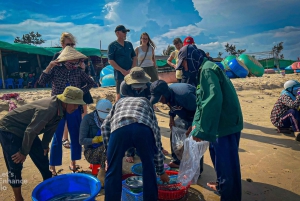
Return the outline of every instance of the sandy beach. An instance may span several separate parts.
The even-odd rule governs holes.
[[[243,201],[295,201],[300,200],[300,142],[295,141],[293,133],[290,135],[278,133],[270,121],[270,112],[282,89],[285,81],[292,79],[299,80],[300,76],[296,74],[291,74],[284,77],[278,74],[266,74],[260,78],[254,77],[242,79],[233,79],[232,81],[237,91],[242,108],[244,119],[244,128],[242,132],[239,151],[241,164]],[[218,195],[208,189],[205,184],[209,181],[214,181],[216,177],[208,151],[206,151],[204,158],[204,171],[197,184],[192,187],[199,190],[204,199],[198,200],[215,201],[219,200]],[[34,187],[42,181],[42,177],[29,157],[27,157],[22,174],[23,178],[27,183],[22,186],[23,195],[25,200],[31,200],[31,194]],[[50,96],[50,89],[16,89],[14,90],[0,90],[0,97],[5,93],[19,93],[24,102],[17,102],[18,106],[41,98]],[[168,107],[160,104],[157,106],[163,111],[156,113],[161,131],[163,147],[170,151],[169,137],[170,135],[168,112]],[[1,174],[7,172],[2,151],[0,151],[0,194],[0,200],[6,201],[10,200],[14,200],[13,193],[9,185],[3,181],[7,181],[7,177]],[[95,108],[95,104],[99,99],[104,98],[114,101],[115,93],[115,88],[95,88],[90,91],[94,100],[94,104],[88,105],[89,113]],[[63,165],[57,168],[61,174],[70,173],[68,166],[70,158],[69,150],[64,148],[63,151]],[[8,111],[8,102],[0,100],[0,117],[3,117]],[[76,163],[81,166],[80,171],[90,172],[88,163],[82,155],[82,160]],[[123,172],[130,172],[131,164],[123,162]],[[99,195],[96,200],[104,200],[104,196]],[[166,161],[167,164],[171,159],[169,154]],[[140,161],[136,158],[135,163]]]

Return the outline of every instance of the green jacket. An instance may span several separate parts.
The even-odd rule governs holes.
[[[206,141],[214,142],[218,138],[241,131],[243,128],[243,118],[241,109],[239,101],[234,87],[230,80],[222,70],[214,63],[210,61],[204,61],[199,71],[197,91],[196,93],[197,97],[197,107],[193,122],[193,126],[196,128],[191,132],[191,135],[199,138]]]
[[[56,96],[52,96],[52,97],[41,99],[27,104],[17,108],[7,113],[0,121],[0,130],[12,133],[21,138],[23,138],[22,147],[20,147],[20,153],[26,156],[30,153],[31,146],[35,138],[40,134],[44,133],[43,137],[42,142],[43,149],[47,149],[55,132],[58,125],[64,114],[61,102]]]

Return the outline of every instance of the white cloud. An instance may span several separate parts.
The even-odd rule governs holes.
[[[29,32],[33,30],[38,32],[42,34],[42,38],[47,41],[41,46],[50,47],[51,45],[51,40],[53,45],[59,41],[60,36],[63,31],[71,32],[77,39],[78,43],[77,47],[90,47],[99,48],[100,40],[102,41],[102,48],[106,50],[110,42],[114,41],[117,38],[114,34],[114,27],[106,26],[100,26],[96,24],[75,25],[75,24],[68,22],[63,23],[51,22],[41,22],[34,20],[27,20],[18,24],[0,24],[0,38],[2,35],[16,37]]]
[[[2,20],[6,18],[5,13],[6,15],[6,11],[4,10],[5,11],[0,11],[0,20]]]
[[[170,29],[170,31],[162,35],[162,37],[172,38],[184,35],[187,36],[196,36],[200,34],[204,29],[201,28],[197,26],[193,25],[189,25],[187,26],[179,27],[175,29]]]
[[[74,15],[71,16],[71,19],[81,19],[86,17],[94,13],[89,12],[91,13],[81,13]]]
[[[114,2],[110,2],[105,5],[103,9],[104,9],[103,13],[106,10],[108,12],[105,16],[106,19],[115,22],[120,19],[119,18],[119,17],[117,13],[116,14],[116,9],[119,5],[120,2],[118,1]]]
[[[237,33],[234,31],[229,31],[228,33],[233,34]]]
[[[60,16],[54,17],[52,18],[47,16],[47,15],[36,13],[33,13],[29,14],[29,19],[31,19],[41,21],[58,21],[66,17],[67,16]]]

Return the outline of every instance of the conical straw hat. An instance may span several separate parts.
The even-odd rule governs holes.
[[[66,46],[61,53],[57,59],[58,59],[58,62],[63,62],[73,60],[81,59],[85,59],[89,58],[75,49],[69,46]]]

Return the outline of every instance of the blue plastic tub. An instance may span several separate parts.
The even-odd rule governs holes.
[[[244,78],[248,75],[249,71],[245,65],[240,61],[236,59],[232,59],[228,64],[229,67],[232,72],[240,78]]]
[[[238,76],[234,74],[231,70],[226,70],[225,74],[231,79],[238,78]]]
[[[73,174],[66,174],[57,176],[46,180],[41,183],[35,187],[32,193],[32,201],[47,201],[56,197],[68,194],[88,194],[91,196],[84,200],[89,201],[93,201],[100,191],[101,189],[101,184],[99,180],[93,176],[87,174],[79,173]]]
[[[126,185],[126,180],[122,181],[122,201],[143,201],[143,192],[137,193],[131,192],[130,188]]]
[[[216,62],[216,63],[224,72],[224,67],[222,63],[220,62]]]
[[[101,79],[105,76],[111,74],[115,73],[114,72],[114,68],[110,65],[109,65],[105,67],[101,70],[100,75],[100,79]]]
[[[105,75],[101,80],[100,78],[101,87],[112,87],[116,86],[116,82],[114,78],[114,74],[108,74],[110,75]]]

